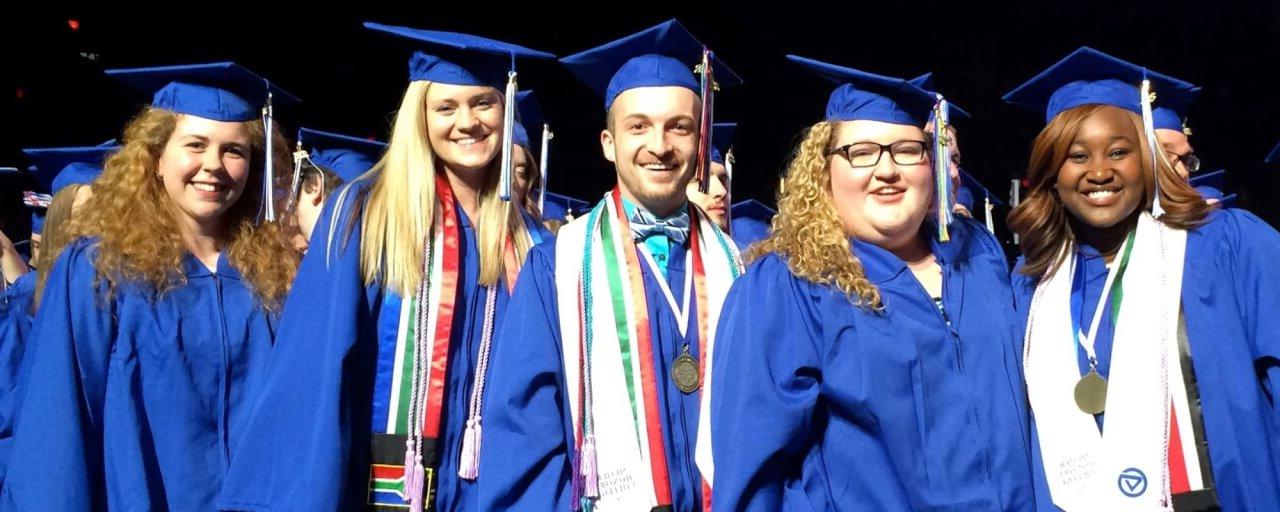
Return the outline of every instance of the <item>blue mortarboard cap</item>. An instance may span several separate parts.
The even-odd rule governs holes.
[[[936,100],[933,95],[903,79],[884,76],[788,54],[787,59],[832,82],[840,84],[831,94],[827,106],[825,120],[832,121],[868,120],[923,127]]]
[[[989,198],[993,205],[1002,205],[1004,204],[995,193],[983,185],[971,174],[961,168],[960,174],[962,187],[957,196],[966,191],[970,192],[970,199],[966,206],[972,211],[977,198],[981,197]]]
[[[752,199],[749,199],[736,203],[731,206],[731,216],[735,218],[750,218],[762,221],[766,223],[770,223],[772,218],[776,215],[776,211],[759,201]]]
[[[720,164],[725,164],[725,160],[724,156],[732,146],[732,139],[738,123],[725,123],[714,123],[712,129],[711,161]]]
[[[219,63],[105,70],[107,74],[138,90],[154,94],[152,103],[154,107],[217,121],[236,122],[253,120],[260,116],[260,110],[266,102],[268,88],[272,94],[274,104],[297,103],[297,98],[243,67],[232,62]]]
[[[1187,98],[1179,104],[1173,105],[1154,107],[1152,111],[1154,129],[1164,129],[1178,131],[1185,131],[1185,118],[1187,110],[1191,102],[1200,92],[1203,89],[1199,87],[1193,87],[1190,91],[1186,93]]]
[[[33,210],[31,220],[31,232],[34,234],[39,234],[43,232],[44,225],[46,213],[44,209],[37,210]]]
[[[1220,199],[1224,196],[1223,191],[1225,187],[1225,169],[1211,172],[1198,174],[1189,178],[1189,184],[1198,191],[1207,199]]]
[[[516,59],[555,59],[552,54],[509,43],[467,34],[419,29],[368,22],[364,22],[366,28],[411,40],[429,47],[430,53],[419,51],[414,53],[409,62],[409,81],[427,81],[466,86],[489,86],[501,89],[507,80],[507,71],[514,69]]]
[[[968,210],[972,211],[974,207],[974,196],[969,187],[963,185],[956,191],[956,202],[965,206]]]
[[[605,110],[609,109],[619,94],[632,88],[673,86],[688,88],[696,93],[700,91],[700,82],[692,70],[701,62],[703,46],[678,20],[672,19],[655,26],[598,47],[563,58],[561,62],[576,76],[589,87],[605,98]],[[720,87],[728,87],[740,84],[742,80],[718,58],[713,56],[712,63],[713,77]]]
[[[120,148],[111,141],[106,145],[98,146],[47,148],[29,148],[23,150],[33,164],[29,169],[38,184],[52,195],[72,184],[89,184],[101,173],[103,163],[108,155]]]
[[[525,148],[536,158],[540,155],[541,137],[544,121],[540,105],[533,91],[519,91],[517,95],[517,107],[519,122],[514,126],[513,139],[515,144]],[[537,142],[532,138],[537,136]]]
[[[340,134],[305,128],[298,130],[298,141],[307,152],[311,161],[315,164],[338,175],[346,182],[352,181],[373,167],[386,147],[384,143]]]
[[[937,92],[932,77],[932,72],[930,72],[909,80],[910,83],[928,92],[934,93]],[[948,114],[950,122],[969,119],[972,117],[969,113],[948,99]],[[933,114],[931,110],[928,120],[933,121]]]
[[[1237,205],[1237,201],[1238,197],[1236,193],[1232,193],[1221,197],[1218,201],[1218,205],[1222,208],[1235,208]]]
[[[1005,102],[1035,110],[1044,110],[1046,123],[1063,111],[1083,105],[1092,104],[1111,105],[1141,114],[1139,86],[1145,75],[1150,81],[1157,97],[1153,105],[1171,107],[1185,104],[1195,95],[1195,85],[1158,73],[1087,47],[1081,47],[1030,80],[1003,96]]]
[[[547,191],[543,207],[542,218],[545,220],[567,220],[570,213],[575,217],[580,216],[583,212],[587,211],[590,205],[588,202],[578,199]]]

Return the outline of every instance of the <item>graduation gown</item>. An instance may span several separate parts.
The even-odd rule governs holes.
[[[334,211],[337,201],[331,199],[322,213],[285,308],[271,366],[261,386],[238,456],[234,460],[218,507],[222,510],[268,511],[363,510],[370,498],[371,442],[373,433],[385,433],[401,301],[377,284],[366,286],[360,270],[361,206],[358,190],[369,185],[367,181],[353,182],[340,211]],[[435,505],[437,511],[475,510],[476,483],[458,477],[458,467],[484,316],[485,288],[479,285],[479,259],[474,228],[462,209],[458,207],[460,250],[457,294],[443,395]],[[496,299],[496,319],[503,318],[509,294],[501,284]],[[344,188],[331,197],[343,197]]]
[[[538,245],[529,255],[494,347],[484,413],[484,445],[481,454],[479,510],[570,510],[573,493],[571,489],[576,453],[572,419],[567,398],[565,382],[559,314],[578,315],[577,311],[558,311],[557,293],[576,293],[572,290],[556,290],[555,263],[556,240]],[[676,387],[670,372],[674,361],[688,343],[691,356],[699,358],[696,302],[690,309],[688,338],[681,336],[675,312],[671,311],[657,281],[665,277],[654,274],[648,265],[641,265],[650,319],[656,384],[674,512],[690,512],[701,509],[701,476],[694,462],[694,452],[699,416],[699,393],[684,394]],[[685,273],[686,244],[670,244],[665,279],[679,302]]]
[[[1030,510],[1033,504],[1026,397],[1020,371],[1012,296],[1003,259],[990,249],[997,243],[981,225],[969,219],[956,219],[950,243],[931,245],[942,271],[944,316],[902,260],[877,246],[854,240],[853,251],[883,298],[884,310],[878,313],[857,307],[840,290],[796,277],[775,253],[756,261],[732,288],[720,321],[714,372],[712,411],[713,450],[716,469],[712,506],[716,511],[835,510]]]
[[[25,386],[1,506],[5,510],[211,510],[248,413],[249,385],[265,367],[274,334],[273,321],[223,252],[213,273],[189,253],[181,264],[187,283],[160,294],[142,284],[123,284],[108,298],[94,267],[98,247],[91,240],[81,240],[68,247],[52,267],[32,335],[42,341],[30,347],[26,381],[40,384]]]
[[[1191,360],[1198,386],[1206,441],[1213,480],[1222,510],[1272,510],[1280,500],[1280,411],[1274,402],[1280,389],[1280,283],[1280,274],[1273,262],[1280,249],[1280,234],[1256,216],[1241,209],[1215,210],[1201,227],[1188,231],[1181,296]],[[1079,309],[1084,326],[1092,318],[1108,273],[1104,260],[1093,247],[1080,246],[1082,268],[1072,289],[1071,307]],[[1109,377],[1114,327],[1109,314],[1102,315],[1095,342],[1099,374]],[[1055,511],[1040,457],[1039,441],[1033,424],[1033,452],[1039,510]],[[1012,281],[1023,326],[1038,279],[1014,271]],[[1077,349],[1082,374],[1090,368],[1084,350]],[[1105,415],[1099,415],[1099,425],[1105,428]]]
[[[30,336],[33,319],[31,315],[37,274],[33,271],[22,275],[0,296],[0,486],[2,486],[12,443],[13,428],[19,402],[21,398],[21,377],[22,361]]]

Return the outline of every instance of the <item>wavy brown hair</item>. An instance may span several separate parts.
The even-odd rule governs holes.
[[[92,186],[94,194],[72,225],[76,236],[98,238],[98,252],[95,265],[99,279],[105,280],[113,291],[123,283],[142,283],[161,293],[185,284],[182,261],[189,251],[182,238],[176,209],[156,175],[159,159],[182,114],[147,106],[125,126],[122,147],[106,161],[102,173]],[[242,275],[264,307],[270,310],[278,310],[290,286],[299,262],[299,255],[287,245],[277,223],[256,224],[255,220],[261,203],[262,174],[265,160],[264,125],[259,119],[245,122],[251,143],[249,177],[241,197],[223,214],[227,233],[223,246],[229,261]],[[275,169],[291,169],[287,144],[277,130],[273,135]]]
[[[858,305],[865,308],[878,309],[883,305],[878,288],[867,279],[862,264],[852,252],[849,237],[837,215],[831,188],[830,157],[826,154],[838,127],[838,122],[820,122],[808,128],[791,158],[777,199],[778,213],[772,220],[770,236],[751,246],[747,254],[747,261],[753,261],[770,253],[776,253],[785,261],[793,274],[808,281],[837,288]]]
[[[1039,134],[1033,142],[1027,178],[1031,188],[1026,197],[1009,215],[1007,221],[1011,230],[1019,235],[1025,261],[1021,273],[1033,276],[1043,276],[1059,267],[1065,246],[1077,239],[1070,222],[1071,213],[1066,210],[1057,194],[1056,185],[1059,171],[1066,160],[1073,140],[1087,119],[1101,109],[1118,107],[1092,104],[1072,108],[1057,115]],[[1199,225],[1215,207],[1206,203],[1199,193],[1176,173],[1162,151],[1158,151],[1157,171],[1163,214],[1160,219],[1164,224],[1180,229],[1191,229]],[[1141,117],[1132,112],[1125,110],[1138,136],[1140,165],[1143,170],[1150,169],[1151,163]],[[1144,182],[1144,197],[1140,207],[1150,209],[1153,199],[1153,177],[1147,172]]]

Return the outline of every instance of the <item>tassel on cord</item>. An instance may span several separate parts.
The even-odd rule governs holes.
[[[1161,202],[1161,193],[1159,181],[1159,162],[1162,156],[1158,151],[1158,145],[1154,130],[1154,125],[1152,111],[1152,104],[1155,99],[1155,95],[1151,90],[1151,85],[1144,68],[1140,91],[1140,100],[1144,133],[1147,139],[1147,143],[1151,158],[1154,188],[1153,201],[1151,212],[1156,219],[1160,218],[1164,212]]]
[[[948,115],[948,103],[942,95],[936,94],[937,102],[934,107],[934,163],[936,190],[936,196],[938,240],[942,242],[950,241],[949,226],[952,220],[951,203],[950,155],[951,142],[947,130],[949,120]]]
[[[546,192],[548,189],[548,172],[550,141],[555,135],[551,130],[549,124],[544,123],[542,132],[540,158],[539,167],[541,176],[538,203],[539,211],[545,215],[545,206]]]
[[[266,101],[262,111],[265,135],[265,157],[262,194],[261,216],[263,221],[272,222],[276,220],[276,215],[274,201],[274,145],[273,141],[274,121],[272,99],[269,83],[267,86]]]
[[[701,62],[695,70],[700,74],[700,93],[702,100],[700,134],[695,179],[698,185],[698,190],[703,193],[708,192],[710,177],[710,153],[714,119],[714,102],[715,86],[711,63],[713,59],[713,53],[703,46]]]
[[[510,201],[512,197],[513,172],[514,131],[517,84],[517,74],[514,70],[514,63],[512,68],[508,73],[508,79],[506,84],[503,116],[504,120],[500,178],[499,185],[499,197],[504,201]]]

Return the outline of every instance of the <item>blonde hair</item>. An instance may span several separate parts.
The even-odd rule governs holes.
[[[433,222],[434,205],[438,204],[435,177],[437,171],[436,158],[430,146],[427,130],[426,97],[431,85],[429,81],[412,81],[408,86],[395,119],[387,148],[382,157],[367,174],[374,182],[366,193],[362,223],[360,262],[365,284],[380,282],[383,287],[401,296],[412,296],[423,278],[423,250]],[[480,285],[496,284],[506,269],[503,256],[506,240],[511,237],[519,262],[531,246],[531,239],[516,206],[498,197],[500,158],[495,158],[488,168],[482,188],[478,193],[478,211],[474,220],[480,258]]]
[[[106,161],[102,173],[92,184],[93,194],[71,223],[73,236],[98,238],[98,251],[95,266],[99,279],[106,280],[112,291],[125,281],[143,283],[162,293],[186,283],[182,261],[189,251],[181,235],[176,209],[156,175],[159,159],[182,114],[147,106],[126,125],[121,148]],[[228,236],[224,242],[229,262],[238,269],[264,307],[273,311],[281,306],[296,272],[299,255],[287,245],[276,223],[257,224],[255,220],[261,201],[262,170],[266,159],[263,122],[258,119],[244,122],[251,142],[249,177],[242,195],[223,215]],[[275,169],[289,169],[289,154],[283,138],[275,132]]]
[[[878,309],[883,306],[878,288],[868,280],[861,262],[852,252],[849,237],[837,215],[831,188],[828,150],[839,123],[823,121],[808,128],[790,160],[777,198],[778,212],[773,219],[769,236],[748,249],[747,260],[752,261],[774,252],[786,261],[793,274],[808,281],[837,288],[862,308]]]
[[[71,184],[55,194],[47,210],[46,218],[41,235],[42,249],[38,258],[33,259],[32,263],[37,269],[35,293],[33,303],[33,310],[38,307],[48,275],[54,262],[65,247],[73,240],[70,222],[73,217],[74,203],[81,188],[89,186],[82,184]]]

